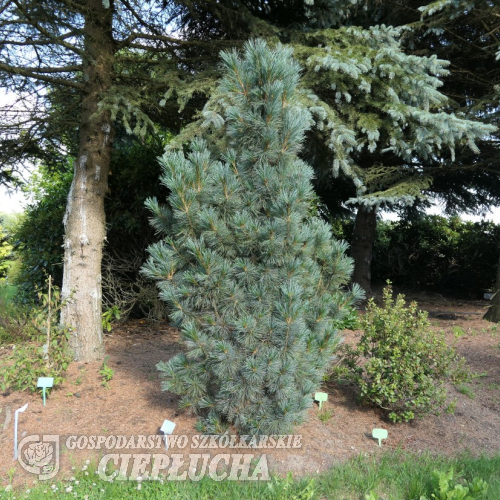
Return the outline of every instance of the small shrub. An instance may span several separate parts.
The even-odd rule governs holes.
[[[114,376],[114,370],[106,364],[109,358],[110,357],[106,356],[103,361],[102,367],[99,373],[102,377],[102,381],[101,385],[106,388],[109,388],[109,382],[111,381]]]
[[[404,296],[399,294],[394,301],[390,283],[383,291],[383,307],[378,307],[372,299],[368,302],[366,314],[360,322],[364,333],[357,347],[353,348],[347,345],[340,347],[341,361],[337,373],[350,376],[359,388],[361,398],[386,410],[389,418],[392,422],[410,421],[418,414],[424,414],[443,407],[446,397],[446,393],[443,385],[447,377],[457,381],[465,378],[464,359],[459,357],[453,348],[447,346],[442,335],[432,332],[426,313],[417,310],[417,304],[413,302],[406,308]]]
[[[102,313],[102,326],[104,331],[111,332],[112,328],[115,321],[119,321],[121,318],[121,312],[118,306],[114,305]]]
[[[10,311],[12,315],[7,326],[10,330],[10,340],[18,340],[12,349],[12,354],[4,359],[3,365],[0,369],[0,388],[3,392],[8,389],[23,391],[28,390],[32,392],[37,392],[37,382],[39,377],[54,377],[54,387],[61,384],[64,380],[64,375],[71,360],[68,343],[70,335],[69,331],[60,327],[57,323],[57,319],[61,306],[59,290],[51,285],[51,279],[49,279],[48,294],[39,292],[39,306],[33,307],[28,315],[23,308]]]
[[[26,332],[31,328],[31,323],[29,319],[29,315],[25,306],[15,305],[12,301],[4,300],[0,296],[0,345],[12,344],[21,341],[27,340],[29,337]]]
[[[70,333],[58,328],[52,331],[49,353],[47,353],[46,335],[41,335],[24,344],[16,345],[11,356],[6,359],[6,364],[0,368],[0,388],[4,391],[8,389],[33,392],[37,392],[37,382],[39,377],[54,377],[54,387],[63,383],[65,373],[71,359],[67,346]]]
[[[354,307],[350,306],[351,307],[346,307],[346,314],[342,317],[337,320],[335,325],[338,330],[346,330],[344,329],[352,330],[356,330],[360,328],[360,323],[358,313]]]

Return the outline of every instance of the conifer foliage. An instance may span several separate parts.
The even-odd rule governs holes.
[[[313,170],[297,157],[305,132],[311,124],[310,113],[299,105],[299,65],[292,58],[292,49],[281,46],[272,49],[262,40],[246,43],[242,56],[235,52],[222,53],[224,75],[215,98],[223,102],[224,116],[218,118],[228,146],[221,154],[211,140],[196,139],[190,144],[189,153],[167,152],[160,160],[164,170],[161,182],[170,189],[169,207],[162,206],[153,198],[147,202],[153,213],[152,223],[163,239],[149,248],[150,256],[142,271],[149,277],[157,280],[161,296],[172,308],[171,320],[182,329],[185,352],[157,365],[164,379],[161,387],[181,396],[180,404],[200,415],[199,430],[211,433],[224,432],[231,423],[241,432],[253,434],[285,434],[302,421],[306,410],[312,403],[311,393],[318,388],[338,342],[337,324],[360,295],[360,289],[341,290],[350,278],[352,262],[345,254],[346,244],[333,239],[329,225],[318,216],[311,182]]]

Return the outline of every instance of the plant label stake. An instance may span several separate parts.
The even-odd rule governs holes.
[[[374,429],[373,428],[372,435],[374,439],[378,439],[379,445],[380,447],[382,439],[387,439],[388,435],[388,431],[384,429]]]
[[[168,435],[171,435],[176,425],[175,423],[168,420],[164,420],[163,424],[160,429],[164,434],[165,436],[165,449],[168,450]]]
[[[327,401],[328,399],[328,394],[326,393],[320,392],[316,392],[314,396],[315,401],[318,401],[319,403],[319,409],[322,409],[322,403]]]
[[[23,412],[27,409],[28,405],[29,404],[27,404],[15,411],[14,424],[14,460],[16,460],[18,456],[18,438],[17,440],[18,434],[18,419],[19,413]]]
[[[42,388],[43,398],[43,404],[45,407],[46,403],[46,388],[50,388],[53,387],[53,381],[54,381],[53,377],[38,377],[37,387]]]

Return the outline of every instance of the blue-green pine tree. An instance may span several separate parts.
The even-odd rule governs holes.
[[[149,248],[150,256],[143,269],[147,276],[158,281],[161,297],[172,307],[171,320],[182,329],[185,352],[157,365],[163,376],[162,388],[181,396],[180,406],[192,409],[199,417],[199,430],[211,433],[224,432],[231,423],[240,432],[255,434],[285,434],[302,421],[312,402],[312,392],[318,389],[338,343],[337,323],[360,296],[360,289],[343,290],[352,272],[352,262],[345,254],[346,244],[333,239],[329,225],[317,215],[311,181],[313,174],[312,168],[298,158],[305,132],[311,124],[311,115],[299,103],[299,64],[292,59],[292,50],[279,45],[273,50],[260,40],[246,43],[242,57],[236,51],[222,53],[224,73],[215,98],[223,103],[223,130],[227,148],[223,151],[209,140],[196,139],[190,144],[189,153],[168,152],[160,159],[164,172],[161,182],[170,189],[169,207],[162,206],[152,198],[148,204],[154,215],[151,222],[164,239]]]

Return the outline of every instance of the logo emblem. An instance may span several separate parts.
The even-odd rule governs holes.
[[[25,437],[19,444],[18,449],[18,459],[22,467],[28,472],[38,475],[38,479],[42,481],[53,478],[59,470],[59,435],[33,435]]]

